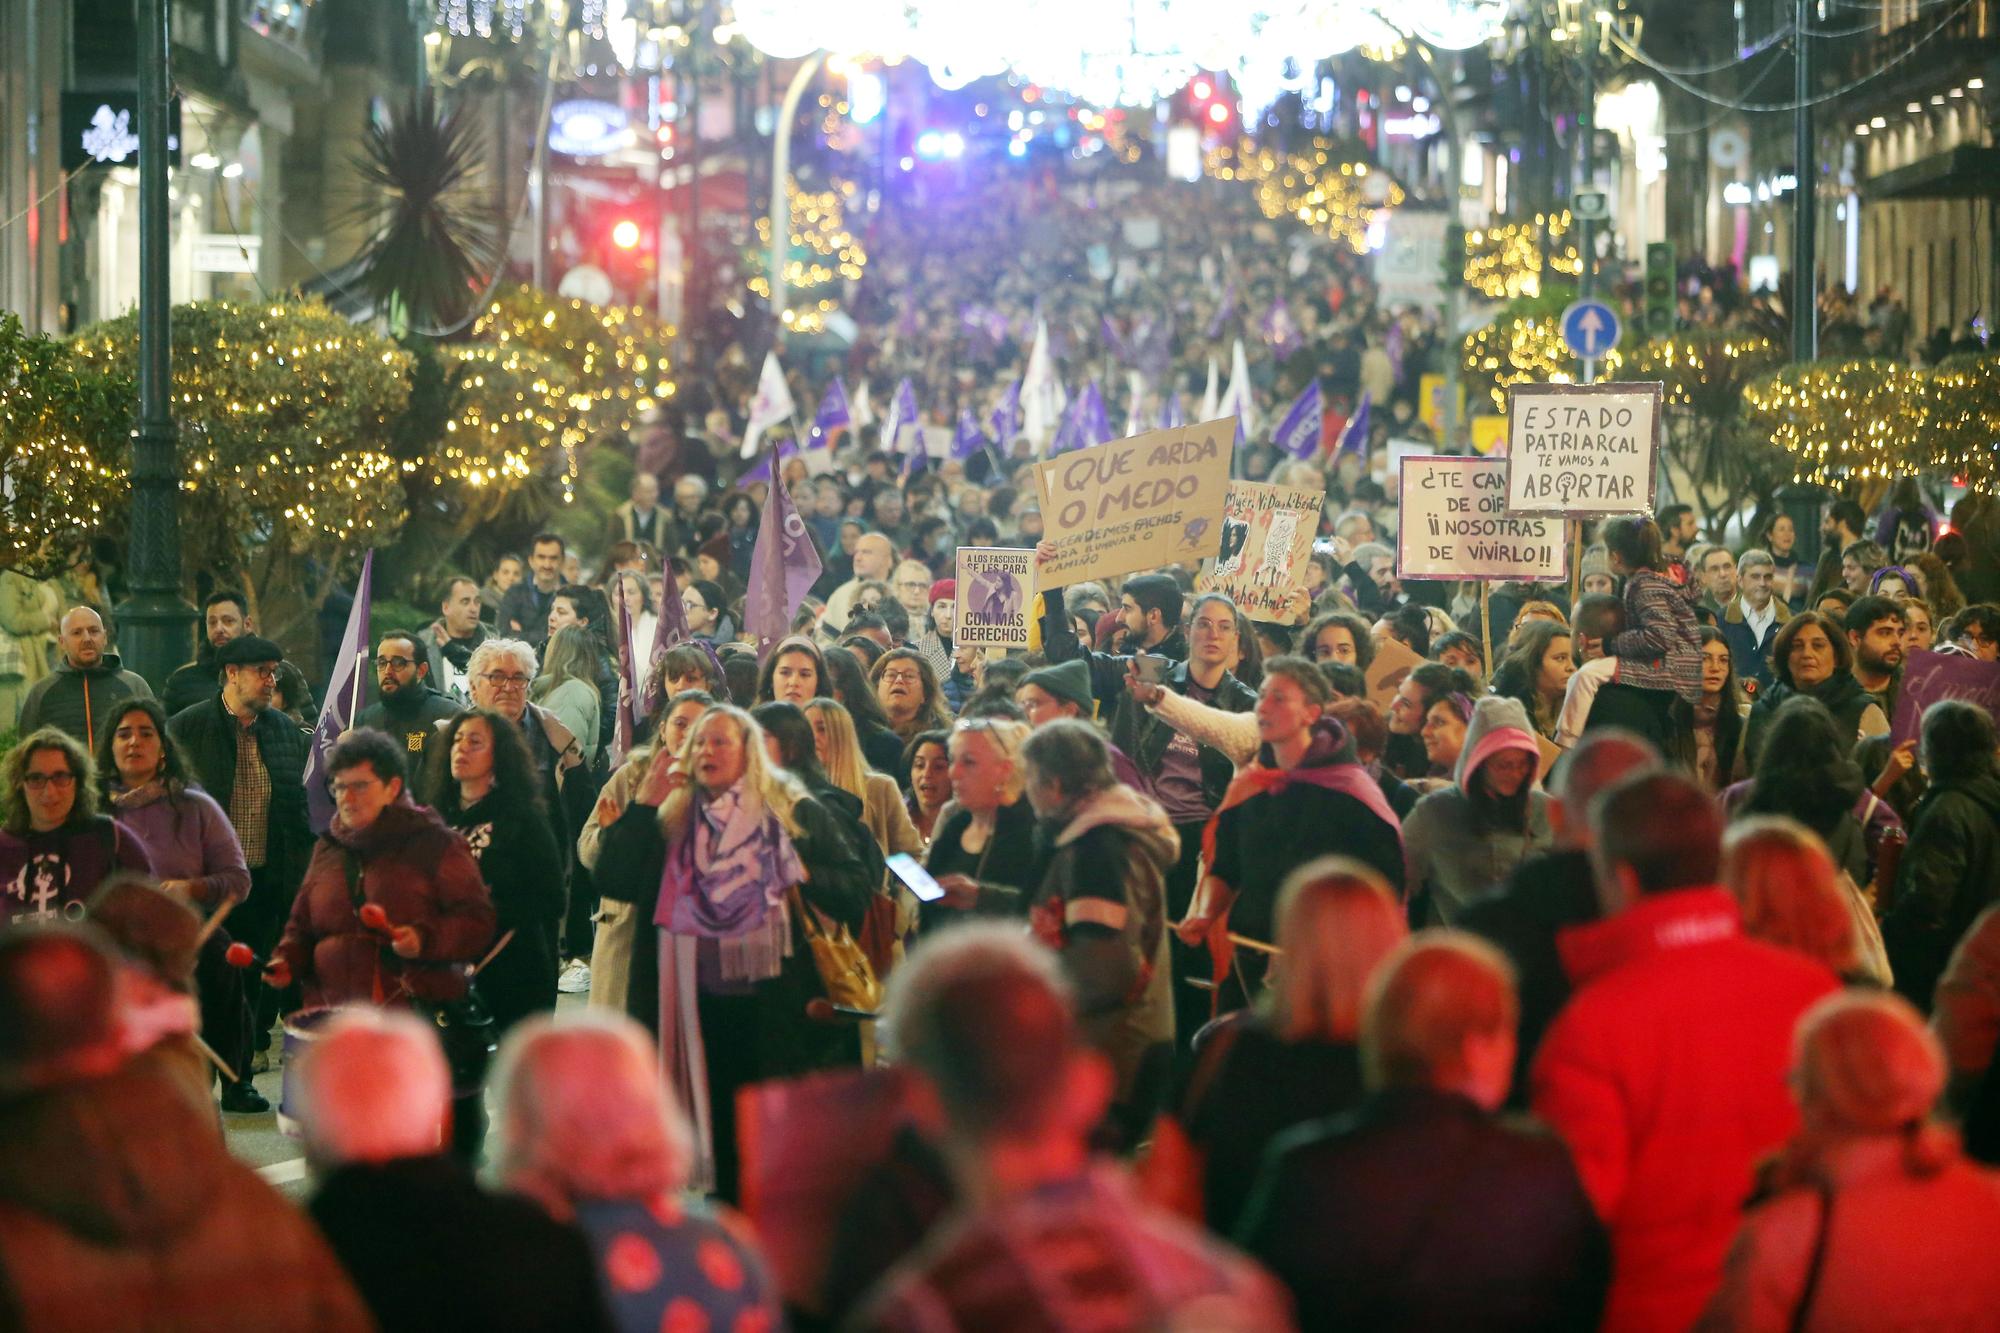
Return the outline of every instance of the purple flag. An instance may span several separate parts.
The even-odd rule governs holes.
[[[1152,325],[1137,350],[1137,367],[1148,380],[1156,383],[1166,378],[1171,367],[1176,320],[1172,312]]]
[[[1127,364],[1131,359],[1131,351],[1108,315],[1101,315],[1100,323],[1107,349],[1114,360],[1120,364]]]
[[[655,678],[655,671],[662,657],[673,648],[687,642],[690,637],[684,604],[670,569],[663,578],[662,604],[658,609],[654,640],[648,651],[642,705],[635,715],[643,717],[655,717],[665,699],[665,682]],[[716,669],[720,676],[719,661]]]
[[[1081,443],[1083,447],[1090,447],[1117,438],[1109,422],[1107,409],[1095,380],[1090,380],[1080,398],[1080,417]]]
[[[1179,393],[1177,389],[1171,393],[1163,406],[1159,425],[1159,429],[1177,429],[1187,424]]]
[[[844,382],[837,376],[825,391],[808,434],[808,447],[817,449],[834,447],[841,433],[852,427],[853,422]]]
[[[1263,335],[1266,342],[1273,346],[1280,358],[1287,358],[1302,344],[1297,327],[1282,296],[1274,299],[1263,320]]]
[[[753,553],[745,603],[745,626],[754,635],[760,660],[789,632],[791,618],[824,568],[805,525],[785,488],[774,485],[763,511]]]
[[[640,684],[636,674],[637,666],[632,638],[632,618],[622,585],[614,585],[619,593],[617,619],[618,633],[617,652],[619,671],[619,695],[615,712],[614,733],[609,755],[610,768],[615,771],[632,748],[637,729],[635,710],[640,698]]]
[[[1333,453],[1335,460],[1351,449],[1365,459],[1367,455],[1367,442],[1370,426],[1371,397],[1369,392],[1364,390],[1358,407],[1344,428]]]
[[[774,455],[780,460],[790,458],[798,454],[799,450],[795,440],[787,437],[777,443],[772,451],[767,453],[737,480],[737,489],[745,489],[757,481],[775,486],[772,459]]]
[[[952,444],[952,457],[961,461],[968,459],[985,445],[985,440],[974,414],[970,408],[962,408]]]
[[[1272,441],[1279,449],[1297,459],[1308,459],[1316,454],[1320,446],[1324,407],[1320,385],[1316,378],[1296,399],[1277,428]]]
[[[990,423],[998,443],[1005,449],[1021,432],[1023,421],[1021,403],[1022,381],[1017,378],[1008,387],[993,414]]]
[[[911,382],[907,377],[900,381],[891,403],[880,446],[883,451],[894,452],[898,450],[898,438],[904,427],[917,424],[920,416]]]
[[[365,555],[349,616],[329,679],[307,759],[305,781],[310,823],[315,833],[324,832],[335,815],[326,763],[340,735],[351,727],[361,707],[371,650],[370,621],[372,602],[372,550]]]
[[[1231,278],[1225,282],[1222,298],[1208,324],[1204,334],[1205,338],[1213,340],[1220,335],[1225,324],[1235,314],[1236,300],[1235,280]]]

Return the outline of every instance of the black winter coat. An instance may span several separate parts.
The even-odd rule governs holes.
[[[294,892],[302,881],[316,841],[309,825],[305,783],[308,739],[287,715],[272,707],[260,712],[252,727],[272,788],[267,818],[266,877],[286,896]],[[195,781],[227,811],[235,781],[237,719],[225,709],[219,693],[171,717],[168,732],[189,766]]]
[[[1928,791],[1914,812],[1910,838],[1898,867],[1897,894],[1881,924],[1897,991],[1928,1013],[1937,981],[1953,949],[1982,911],[2000,898],[2000,775],[1990,771],[1972,779],[1939,784]]]
[[[1291,1288],[1301,1329],[1373,1329],[1589,1330],[1597,1327],[1609,1280],[1608,1241],[1562,1143],[1552,1135],[1507,1124],[1457,1095],[1422,1089],[1396,1089],[1372,1094],[1351,1114],[1302,1126],[1274,1142],[1237,1230],[1237,1241]]]
[[[491,897],[496,915],[496,940],[511,929],[515,935],[477,978],[478,991],[493,1015],[498,1032],[532,1013],[554,1010],[558,972],[557,933],[564,911],[563,858],[545,819],[516,803],[491,794],[447,820],[464,839]]]

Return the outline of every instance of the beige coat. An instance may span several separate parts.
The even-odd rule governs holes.
[[[601,898],[591,959],[591,981],[588,1004],[626,1013],[633,952],[640,935],[639,909],[631,903]],[[622,813],[651,763],[651,748],[643,747],[633,751],[600,791],[599,801],[612,801]],[[594,870],[600,853],[602,828],[594,811],[585,821],[577,843],[579,861],[587,870]]]
[[[1831,1183],[1831,1229],[1802,1327],[1817,1333],[1870,1333],[1884,1329],[1997,1330],[2000,1322],[2000,1176],[1956,1154],[1936,1173],[1917,1177],[1905,1164],[1902,1138],[1883,1135],[1832,1150],[1820,1167]],[[1802,1187],[1785,1191],[1746,1212],[1726,1264],[1723,1282],[1697,1327],[1711,1332],[1789,1330],[1806,1295],[1807,1276],[1829,1214],[1818,1189]]]

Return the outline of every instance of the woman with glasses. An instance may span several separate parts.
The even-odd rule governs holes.
[[[223,808],[192,781],[167,730],[164,708],[152,697],[120,703],[100,734],[98,761],[99,791],[119,828],[146,847],[161,888],[205,916],[242,903],[251,890],[251,876],[238,838]],[[230,937],[218,929],[202,947],[196,974],[204,1037],[234,1070],[248,1072],[252,1055],[249,1011],[245,1006],[242,974],[225,961]],[[224,1084],[220,1103],[226,1113],[257,1114],[271,1109],[247,1078]]]
[[[919,652],[906,647],[891,650],[878,659],[870,674],[876,695],[892,731],[906,743],[919,733],[948,727],[951,720],[944,706],[942,690],[937,675]]]
[[[1021,749],[1031,732],[1027,724],[1000,717],[959,720],[950,733],[948,769],[954,803],[950,814],[935,827],[925,865],[947,896],[925,908],[925,927],[967,918],[970,914],[1026,917],[1028,891],[1035,887],[1035,813],[1025,796]]]
[[[868,667],[843,645],[824,660],[832,686],[830,697],[844,706],[852,719],[859,745],[869,767],[882,774],[895,775],[899,770],[904,743],[891,728],[868,678]]]
[[[98,814],[95,765],[79,741],[54,727],[45,727],[30,734],[7,755],[0,779],[6,784],[4,823],[0,823],[0,924],[83,919],[86,902],[104,878],[121,869],[153,874],[149,850],[137,835],[121,830],[111,817]]]

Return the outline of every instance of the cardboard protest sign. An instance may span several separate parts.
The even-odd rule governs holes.
[[[1918,738],[1923,713],[1930,705],[1943,700],[1965,700],[1979,704],[1992,714],[2000,717],[2000,663],[1985,662],[1967,656],[1918,650],[1907,654],[1892,723],[1892,741],[1897,744]]]
[[[1384,637],[1377,640],[1373,658],[1365,676],[1369,700],[1386,716],[1401,684],[1416,667],[1423,665],[1426,660],[1398,640]]]
[[[1567,578],[1568,550],[1563,519],[1507,511],[1507,460],[1457,456],[1432,456],[1402,460],[1397,566],[1398,578],[1558,582]]]
[[[1310,613],[1310,598],[1305,589],[1305,573],[1324,503],[1324,493],[1305,489],[1236,480],[1230,483],[1222,522],[1219,554],[1195,579],[1196,592],[1218,591],[1228,594],[1243,613],[1252,620],[1280,624],[1303,624]]]
[[[1025,649],[1029,644],[1030,607],[1034,597],[1035,553],[1032,548],[982,548],[961,546],[956,553],[956,625],[953,643],[984,648]]]
[[[933,459],[944,459],[950,454],[951,430],[926,423],[904,423],[897,431],[894,452],[901,457],[923,455]]]
[[[1192,564],[1215,553],[1227,494],[1235,424],[1233,418],[1154,432],[1067,453],[1034,465],[1046,540],[1055,543],[1056,554],[1040,566],[1039,581],[1045,588],[1151,569],[1177,562]]]
[[[1509,391],[1507,508],[1511,512],[1580,516],[1648,513],[1652,510],[1659,448],[1661,383],[1614,383],[1594,385],[1515,385]]]
[[[1470,418],[1468,423],[1471,443],[1475,453],[1491,457],[1504,457],[1507,453],[1507,418],[1495,415],[1480,415]]]

